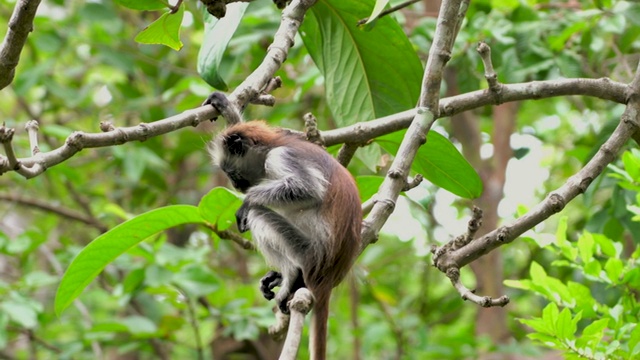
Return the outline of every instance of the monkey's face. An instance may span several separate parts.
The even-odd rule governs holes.
[[[268,151],[265,147],[257,145],[252,139],[239,132],[232,132],[224,136],[221,143],[222,156],[218,159],[220,167],[231,181],[234,188],[244,193],[251,187],[259,183],[265,177],[265,171],[264,166],[266,155]]]

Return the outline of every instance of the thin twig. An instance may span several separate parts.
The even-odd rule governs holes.
[[[375,18],[378,19],[408,6],[420,1],[421,0],[409,0],[405,2],[389,8],[389,9],[383,11]],[[367,17],[362,19],[357,22],[357,26],[361,26],[369,21],[369,17]]]
[[[213,231],[216,235],[222,239],[232,241],[240,246],[244,249],[249,250],[255,250],[255,245],[250,241],[242,237],[242,236],[235,232],[227,230],[219,230],[216,224],[207,224],[206,227]]]
[[[38,144],[38,132],[39,128],[37,120],[32,120],[27,122],[25,128],[28,134],[31,152],[31,155],[34,156],[40,152]]]
[[[320,146],[324,146],[324,142],[321,134],[318,128],[317,124],[317,120],[312,113],[308,113],[303,116],[305,126],[305,132],[307,140]]]
[[[39,199],[27,198],[16,194],[4,193],[0,193],[0,201],[6,201],[15,203],[19,205],[26,206],[53,213],[68,219],[81,222],[91,226],[102,232],[106,232],[109,228],[94,218],[86,216],[82,213],[74,210],[65,208],[58,205],[51,204]]]

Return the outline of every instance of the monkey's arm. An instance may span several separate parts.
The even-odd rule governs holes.
[[[310,163],[306,163],[303,157],[292,152],[290,148],[284,146],[271,150],[265,161],[265,167],[267,178],[257,185],[252,187],[247,190],[245,199],[241,207],[236,214],[238,229],[243,232],[248,230],[247,217],[249,210],[257,206],[264,206],[276,208],[300,209],[321,204],[326,188],[327,182],[322,173]]]
[[[299,154],[289,147],[283,146],[270,151],[265,162],[266,179],[247,190],[245,201],[251,205],[261,205],[273,207],[305,207],[322,202],[328,183],[321,170],[317,169],[315,164],[305,159],[304,154]]]

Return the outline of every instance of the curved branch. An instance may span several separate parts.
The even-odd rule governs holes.
[[[489,105],[496,105],[501,103],[526,100],[535,100],[560,96],[580,95],[594,97],[623,104],[627,104],[627,85],[604,78],[596,79],[579,78],[573,79],[552,80],[502,85],[499,100],[491,90],[480,90],[441,99],[439,106],[440,118],[452,116],[466,111]],[[363,143],[377,137],[407,128],[417,113],[417,109],[411,109],[399,113],[333,130],[323,131],[322,134],[326,147],[347,142]]]
[[[0,47],[0,89],[2,89],[11,83],[15,75],[15,69],[19,62],[20,55],[29,34],[33,29],[33,22],[40,0],[18,0],[15,5],[14,11],[9,21],[8,30]]]
[[[132,141],[143,141],[151,137],[162,135],[189,126],[196,126],[200,123],[218,116],[219,112],[211,106],[206,105],[167,118],[150,123],[142,123],[134,127],[104,128],[111,131],[103,133],[95,133],[75,132],[67,138],[64,145],[51,151],[26,158],[16,159],[15,163],[6,157],[0,154],[0,175],[9,171],[15,171],[27,178],[32,178],[42,173],[48,168],[58,164],[70,158],[84,148],[104,147],[123,144]],[[261,64],[235,90],[229,97],[229,101],[233,103],[237,108],[242,109],[250,102],[258,98],[262,93],[275,89],[279,83],[278,79],[274,79],[274,75],[286,58],[289,50],[293,44],[297,32],[307,10],[314,4],[316,0],[294,0],[283,12],[281,24],[275,35],[274,40]]]
[[[293,0],[283,11],[280,25],[274,36],[273,42],[269,47],[265,56],[261,64],[232,92],[228,98],[230,102],[237,106],[238,109],[243,109],[250,102],[271,86],[275,73],[286,59],[290,49],[294,44],[295,37],[308,9],[315,4],[316,0]]]
[[[434,265],[440,270],[445,273],[451,269],[458,269],[496,248],[513,241],[522,234],[561,210],[578,195],[585,192],[594,179],[601,174],[608,164],[612,162],[625,144],[640,128],[640,63],[633,82],[624,90],[628,100],[627,108],[621,117],[620,122],[614,131],[588,163],[577,173],[569,178],[564,185],[549,194],[545,199],[526,214],[510,224],[501,227],[483,236],[456,250],[442,252],[434,261]]]

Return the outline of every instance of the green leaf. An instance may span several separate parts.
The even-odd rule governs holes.
[[[632,179],[637,181],[640,180],[640,159],[633,154],[629,151],[627,151],[623,154],[622,158],[626,172],[632,177]]]
[[[203,219],[212,224],[216,224],[218,230],[226,230],[236,222],[235,213],[238,210],[242,203],[242,199],[235,193],[223,187],[217,187],[213,189],[202,198],[198,206],[199,211]]]
[[[228,4],[226,14],[223,18],[218,19],[206,12],[204,16],[205,26],[203,44],[198,54],[197,67],[198,74],[210,85],[215,88],[224,91],[228,89],[227,85],[220,74],[220,65],[222,61],[224,53],[230,41],[242,19],[245,12],[249,4],[248,2]]]
[[[595,242],[593,238],[590,233],[584,232],[578,240],[577,244],[581,259],[582,259],[585,264],[593,259],[593,255],[595,251]]]
[[[534,284],[541,285],[546,285],[547,276],[546,272],[543,267],[539,264],[537,262],[533,261],[531,264],[530,269],[530,273],[531,279]]]
[[[599,261],[594,259],[586,264],[585,263],[584,270],[585,274],[595,277],[599,278],[602,271],[602,266]]]
[[[611,240],[605,236],[600,234],[593,234],[593,237],[595,241],[599,246],[602,253],[607,256],[610,257],[618,257],[617,252],[614,244],[612,240]]]
[[[561,349],[564,349],[561,342],[555,337],[553,336],[540,333],[535,333],[531,334],[527,334],[527,338],[528,337],[533,340],[536,340],[547,346],[553,347]]]
[[[567,288],[569,292],[571,298],[575,301],[575,305],[574,310],[582,312],[585,318],[590,318],[596,315],[595,308],[596,310],[596,302],[591,293],[590,288],[580,283],[569,281],[567,284]]]
[[[531,281],[529,280],[510,280],[508,279],[503,281],[504,285],[509,287],[526,290],[533,290],[533,285]]]
[[[571,326],[572,322],[571,321],[571,311],[569,311],[569,308],[564,308],[560,313],[556,322],[556,335],[561,339],[568,339],[572,337],[576,330],[576,329]]]
[[[196,298],[201,296],[205,296],[219,289],[220,287],[220,280],[211,272],[207,268],[200,266],[188,266],[173,276],[172,282],[177,285],[180,289],[184,291],[192,298]]]
[[[189,205],[174,205],[153,210],[131,219],[115,227],[92,241],[76,256],[63,276],[57,291],[55,301],[55,312],[59,316],[84,289],[110,262],[145,239],[162,231],[178,225],[190,223],[205,223],[197,208]]]
[[[136,10],[160,10],[169,7],[169,3],[167,1],[157,0],[114,0],[114,2],[125,7]]]
[[[483,187],[482,181],[474,169],[466,160],[449,140],[442,135],[434,131],[429,131],[426,144],[421,146],[412,165],[412,170],[423,175],[430,182],[461,197],[471,199],[479,197],[482,193]],[[379,137],[375,141],[391,154],[396,154],[406,131],[402,131]]]
[[[0,303],[0,310],[8,315],[11,320],[23,327],[27,329],[34,329],[38,324],[37,312],[33,307],[28,304],[12,300],[8,300]]]
[[[606,263],[604,269],[608,277],[614,285],[619,284],[621,280],[621,276],[624,268],[624,263],[620,259],[614,258],[609,258]]]
[[[567,238],[568,220],[568,216],[564,216],[559,219],[558,226],[556,232],[556,243],[557,245],[561,250],[566,248],[567,246]],[[575,257],[571,258],[569,256],[569,260],[575,260]]]
[[[168,12],[164,13],[162,16],[148,26],[135,37],[135,41],[145,44],[159,44],[167,46],[177,51],[182,48],[183,44],[180,40],[180,29],[184,13],[184,5],[181,5],[176,13]]]
[[[356,177],[356,184],[358,188],[360,195],[361,200],[365,201],[371,198],[375,194],[376,194],[378,190],[384,179],[384,177],[380,176],[376,176],[370,175],[372,176],[360,176]]]
[[[129,294],[133,293],[136,289],[138,289],[144,280],[145,276],[145,269],[140,268],[132,271],[125,277],[122,283],[123,287],[123,291],[125,294]]]
[[[420,83],[423,73],[422,65],[415,50],[402,29],[393,17],[387,16],[377,19],[377,26],[371,31],[365,32],[357,28],[357,21],[372,11],[371,1],[319,0],[307,14],[301,28],[301,35],[304,43],[311,56],[325,78],[326,98],[337,125],[341,126],[377,118],[415,107],[420,91]]]
[[[633,355],[634,354],[640,354],[640,346],[637,345],[640,343],[640,324],[636,324],[634,329],[631,332],[628,343],[629,348],[629,352]]]
[[[586,327],[584,329],[581,336],[589,338],[591,342],[592,341],[596,343],[602,338],[604,329],[607,327],[609,320],[608,318],[604,318],[595,321],[590,324]]]
[[[129,316],[119,321],[126,327],[126,328],[129,333],[139,336],[144,335],[152,335],[158,331],[156,324],[147,317],[139,316]]]
[[[535,331],[542,334],[553,335],[554,333],[548,322],[547,322],[541,318],[534,318],[532,319],[518,319],[520,322],[530,327]]]
[[[556,325],[558,321],[559,313],[559,309],[555,303],[551,302],[543,310],[542,315],[542,319],[546,324],[549,331],[548,334],[553,335],[557,335]]]
[[[368,21],[364,24],[369,24],[376,20],[377,18],[387,5],[389,2],[389,0],[376,0],[376,2],[373,10],[369,17]]]

